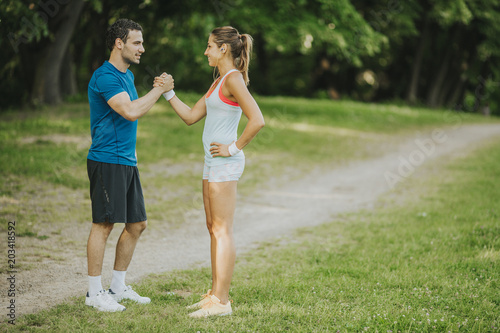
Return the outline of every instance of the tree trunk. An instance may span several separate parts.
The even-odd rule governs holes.
[[[418,98],[418,88],[421,70],[423,58],[428,42],[430,31],[430,21],[426,16],[424,23],[423,31],[417,47],[417,51],[413,62],[411,79],[410,84],[407,95],[407,101],[410,103],[416,103]]]
[[[488,74],[491,67],[489,65],[489,60],[485,61],[481,63],[480,75],[476,78],[478,79],[478,83],[474,91],[475,101],[473,111],[476,112],[481,112],[481,109],[487,104],[489,110],[489,102],[488,100],[490,96],[487,90],[486,83],[487,79],[490,74]]]
[[[466,111],[463,104],[464,100],[465,88],[470,82],[470,68],[475,68],[483,61],[478,61],[479,54],[475,43],[470,44],[467,42],[476,40],[477,38],[476,34],[469,35],[465,34],[462,38],[462,42],[460,45],[462,64],[458,67],[461,67],[459,78],[453,82],[453,88],[446,102],[446,106],[450,107],[458,111]],[[477,74],[477,70],[471,72]]]
[[[60,90],[62,97],[74,95],[78,92],[77,85],[76,75],[74,67],[74,63],[72,54],[73,54],[72,50],[68,49],[62,63],[60,74],[60,84],[61,89]]]
[[[436,101],[436,105],[439,106],[444,106],[449,95],[451,90],[452,90],[454,84],[452,84],[460,79],[455,75],[451,76],[451,75],[447,77],[447,78],[443,83],[440,91],[437,97]]]
[[[463,89],[465,85],[466,81],[466,80],[465,76],[461,75],[459,79],[456,81],[452,92],[447,102],[447,106],[452,108],[456,110],[456,109],[460,109],[463,110],[463,106],[459,104],[463,97]]]
[[[453,31],[453,35],[447,38],[448,45],[444,46],[446,51],[436,76],[429,91],[427,99],[427,104],[431,107],[435,107],[442,106],[445,102],[446,96],[449,92],[451,88],[450,82],[446,82],[445,80],[452,81],[456,75],[452,75],[448,76],[449,71],[454,62],[453,58],[456,63],[458,59],[457,71],[460,71],[460,60],[463,56],[459,55],[458,56],[459,50],[453,50],[453,43],[460,40],[462,32],[460,27],[456,27],[449,30],[448,33]]]
[[[256,42],[255,44],[255,50],[258,61],[259,73],[259,79],[256,85],[260,85],[263,87],[268,84],[269,63],[268,61],[269,57],[268,57],[266,49],[265,50],[266,45],[266,41],[264,35],[260,32],[258,32],[255,37]],[[262,91],[258,91],[262,93]]]
[[[444,58],[440,65],[439,70],[434,80],[428,93],[427,101],[427,105],[431,107],[435,107],[439,106],[438,101],[439,96],[443,88],[443,84],[446,78],[448,71],[450,63],[451,53],[451,48],[447,48]]]
[[[83,0],[72,0],[50,19],[60,21],[56,28],[53,41],[47,43],[41,53],[35,74],[32,92],[32,102],[39,104],[57,104],[62,101],[60,79],[63,60],[67,52],[70,41],[75,27],[84,4]]]

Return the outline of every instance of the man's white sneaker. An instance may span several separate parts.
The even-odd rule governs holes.
[[[130,285],[129,285],[120,293],[114,293],[110,288],[109,291],[109,295],[117,302],[119,302],[125,300],[131,300],[141,304],[147,304],[151,302],[151,299],[147,297],[143,297],[138,294],[134,291]]]
[[[113,312],[122,311],[126,310],[125,306],[118,304],[105,290],[101,290],[96,296],[90,296],[87,292],[85,303],[88,306],[92,306],[100,311],[109,312]]]

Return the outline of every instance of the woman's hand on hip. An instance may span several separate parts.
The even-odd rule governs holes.
[[[228,145],[215,142],[211,143],[211,145],[210,152],[212,156],[212,157],[216,157],[220,156],[223,157],[227,157],[231,156],[228,149],[229,145]]]

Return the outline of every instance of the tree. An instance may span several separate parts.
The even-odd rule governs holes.
[[[371,101],[405,99],[410,103],[424,103],[430,106],[446,106],[468,111],[491,108],[493,112],[500,103],[498,89],[500,78],[500,0],[305,0],[285,1],[249,0],[192,0],[176,1],[144,0],[140,2],[129,0],[45,0],[35,3],[28,0],[5,0],[0,3],[0,29],[4,38],[0,40],[2,48],[0,71],[4,79],[0,84],[2,106],[30,102],[35,104],[58,103],[66,96],[76,92],[85,93],[91,74],[109,56],[104,41],[105,29],[118,18],[125,17],[135,20],[143,26],[146,52],[139,66],[133,68],[138,90],[149,90],[154,76],[166,71],[174,75],[177,88],[201,92],[210,84],[212,71],[203,54],[210,31],[216,26],[231,25],[256,38],[250,75],[251,89],[260,94],[277,95],[346,97]]]
[[[64,70],[72,63],[68,51],[73,31],[84,3],[83,0],[51,0],[35,3],[24,1],[12,1],[2,2],[2,12],[6,14],[2,19],[2,25],[10,30],[7,34],[10,47],[7,52],[10,59],[2,68],[2,72],[8,75],[12,81],[16,83],[12,96],[6,96],[7,100],[14,98],[22,98],[36,104],[57,104],[62,100],[61,93],[66,87],[74,86],[74,79],[71,79],[72,70]],[[60,83],[61,79],[66,83],[63,87]],[[5,46],[7,40],[3,40],[1,44]]]
[[[63,87],[75,87],[66,92],[70,94],[76,93],[76,89],[71,66],[72,61],[69,53],[69,44],[74,30],[83,6],[83,0],[71,0],[67,5],[59,6],[54,0],[53,7],[47,7],[50,11],[51,20],[48,23],[51,34],[49,39],[43,39],[39,45],[36,69],[34,76],[31,97],[31,101],[37,104],[58,104],[62,101]],[[66,82],[65,86],[61,85],[61,82]]]
[[[35,6],[25,1],[11,0],[0,1],[0,29],[1,31],[0,46],[3,52],[0,55],[0,72],[2,79],[2,83],[0,87],[0,98],[2,101],[2,106],[17,105],[22,101],[28,98],[28,82],[32,82],[28,74],[29,69],[24,67],[21,61],[21,56],[22,50],[32,43],[36,42],[48,35],[48,28],[43,16],[35,10]]]
[[[414,44],[413,70],[406,98],[411,103],[415,103],[418,99],[423,100],[430,107],[448,106],[463,110],[462,102],[465,96],[470,95],[480,84],[478,78],[482,78],[486,81],[485,77],[492,73],[493,65],[492,58],[498,58],[499,44],[497,36],[500,32],[499,19],[499,5],[497,0],[488,0],[479,2],[467,0],[457,0],[453,1],[436,1],[430,2],[424,1],[421,5],[422,13],[415,23],[421,27],[418,43]],[[476,111],[481,103],[475,98],[474,107],[467,111]]]

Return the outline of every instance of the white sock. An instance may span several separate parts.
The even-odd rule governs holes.
[[[113,270],[113,272],[111,284],[110,289],[115,293],[119,293],[123,291],[126,287],[125,282],[126,271],[119,271]]]
[[[89,288],[88,293],[89,291],[89,296],[94,296],[96,295],[103,289],[101,280],[101,276],[88,276],[89,282]]]

